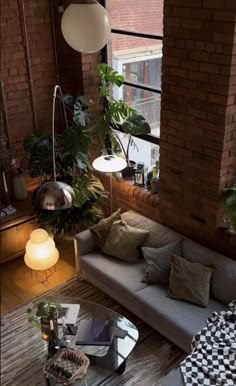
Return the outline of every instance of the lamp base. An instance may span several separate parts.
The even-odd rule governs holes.
[[[51,267],[50,269],[48,269],[40,271],[30,270],[31,274],[31,279],[34,275],[38,282],[39,282],[47,287],[47,283],[48,285],[49,283],[48,279],[53,275],[53,271]],[[54,271],[56,272],[56,264],[54,267]]]

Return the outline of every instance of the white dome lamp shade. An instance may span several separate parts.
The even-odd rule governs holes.
[[[73,0],[71,4],[64,11],[61,22],[61,28],[63,36],[67,43],[75,50],[79,52],[90,53],[96,52],[102,49],[108,41],[110,36],[111,30],[110,18],[105,8],[95,0]]]
[[[92,164],[94,169],[101,172],[105,172],[109,173],[116,172],[123,170],[127,165],[126,161],[122,158],[115,155],[104,155],[95,159]]]
[[[26,245],[26,252],[24,258],[25,263],[30,269],[39,271],[42,270],[46,270],[50,268],[56,264],[59,258],[59,253],[56,247],[55,248],[55,243],[45,230],[39,228],[35,230],[31,233],[30,238]]]
[[[124,169],[127,165],[127,164],[126,160],[122,158],[115,155],[110,154],[112,155],[106,154],[108,155],[103,155],[95,159],[92,164],[94,169],[101,172],[108,173],[110,174],[110,209],[111,215],[113,210],[112,207],[112,173],[114,172],[118,172]]]

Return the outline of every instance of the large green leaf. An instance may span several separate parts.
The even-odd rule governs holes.
[[[124,83],[124,76],[120,74],[110,66],[108,64],[102,63],[97,66],[97,75],[101,78],[102,82],[109,83],[113,85],[115,85],[119,87]],[[106,94],[101,94],[104,95]]]
[[[227,197],[226,197],[224,202],[225,206],[227,209],[236,210],[236,192],[231,194]]]
[[[129,117],[122,125],[122,128],[125,133],[132,135],[139,135],[148,134],[151,132],[151,128],[150,126],[142,115],[134,114],[135,115]]]
[[[86,126],[90,121],[90,115],[88,111],[87,110],[87,106],[82,103],[80,98],[78,97],[74,105],[74,115],[73,119],[76,125],[79,126]]]

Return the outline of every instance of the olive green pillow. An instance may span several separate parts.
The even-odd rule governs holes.
[[[181,257],[177,256],[172,256],[171,265],[171,271],[169,281],[169,285],[168,292],[170,297],[186,301],[197,304],[203,307],[207,307],[209,300],[210,286],[210,282],[213,271],[213,268],[197,263],[192,263],[185,259]]]
[[[171,259],[173,255],[182,255],[182,239],[176,241],[159,248],[145,247],[141,248],[143,256],[146,261],[144,279],[141,281],[148,284],[156,283],[169,284],[169,279],[171,268]]]
[[[102,249],[105,254],[118,258],[125,261],[134,263],[138,261],[139,256],[139,252],[138,247],[142,246],[148,236],[149,232],[148,230],[138,229],[128,225],[124,220],[120,220],[113,223],[108,237]]]
[[[121,216],[120,213],[121,209],[118,209],[116,212],[112,213],[112,215],[106,218],[102,219],[99,223],[95,225],[90,228],[91,231],[95,236],[98,247],[102,248],[108,236],[113,223],[118,220],[121,220]]]

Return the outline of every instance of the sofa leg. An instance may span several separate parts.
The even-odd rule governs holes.
[[[126,368],[126,361],[124,361],[116,371],[116,373],[120,375],[123,374]]]

